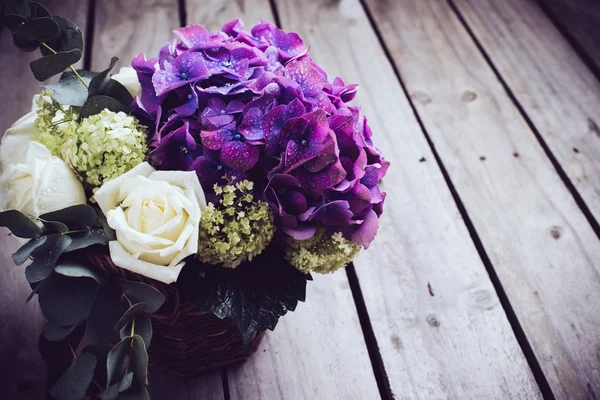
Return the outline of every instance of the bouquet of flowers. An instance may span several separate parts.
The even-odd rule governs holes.
[[[13,34],[15,46],[24,51],[41,50],[42,57],[30,64],[36,80],[43,81],[62,72],[59,82],[49,84],[34,98],[32,111],[16,122],[4,135],[0,149],[0,221],[23,245],[13,256],[16,265],[26,264],[25,275],[38,301],[47,322],[40,339],[40,349],[55,377],[49,392],[54,398],[147,398],[147,369],[149,361],[184,374],[248,357],[266,329],[274,330],[279,318],[305,298],[305,288],[311,272],[329,273],[345,266],[375,238],[385,196],[377,185],[389,166],[372,142],[372,133],[359,107],[347,104],[356,96],[357,85],[344,83],[339,77],[330,82],[325,72],[308,56],[308,48],[299,36],[262,21],[247,32],[239,19],[227,23],[216,33],[196,24],[175,30],[176,37],[160,49],[156,58],[136,57],[128,67],[111,76],[117,57],[101,73],[75,69],[73,65],[82,57],[83,34],[73,22],[51,13],[35,1],[7,1],[1,25]]]

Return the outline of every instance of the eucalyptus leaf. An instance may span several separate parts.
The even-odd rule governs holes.
[[[49,390],[49,394],[58,400],[80,400],[84,398],[92,381],[96,366],[97,361],[95,356],[91,353],[83,353],[80,357],[75,360],[72,364],[58,380]]]
[[[32,52],[38,49],[40,42],[36,40],[28,39],[22,36],[16,35],[16,31],[14,34],[13,32],[13,42],[16,47],[20,50],[24,52]]]
[[[102,229],[94,229],[94,230],[82,232],[74,233],[70,233],[69,236],[72,240],[71,244],[65,249],[65,252],[69,252],[85,248],[93,245],[102,244],[106,244],[108,241],[105,231]]]
[[[126,391],[119,394],[119,400],[150,400],[150,398],[147,387],[144,383],[141,383],[136,380],[134,380],[131,387]]]
[[[26,279],[31,283],[38,282],[50,276],[59,258],[63,252],[71,243],[71,239],[67,236],[59,234],[47,235],[47,239],[43,245],[38,248],[33,262],[26,268],[25,273]]]
[[[106,363],[107,371],[107,381],[106,388],[110,387],[114,383],[119,382],[125,374],[129,366],[129,354],[132,342],[133,342],[133,337],[129,337],[122,340],[109,352]]]
[[[82,53],[80,49],[74,49],[69,51],[62,51],[55,54],[48,55],[41,58],[30,63],[30,66],[35,78],[39,81],[45,81],[53,76],[62,72],[81,59]]]
[[[36,40],[42,42],[48,41],[56,37],[59,33],[59,26],[52,18],[46,17],[32,19],[25,22],[15,34],[21,37],[31,40]]]
[[[102,94],[113,98],[117,100],[123,104],[127,106],[131,104],[133,100],[132,96],[125,86],[119,82],[113,79],[110,79],[102,91]]]
[[[86,204],[82,204],[69,207],[56,211],[44,214],[40,216],[40,220],[53,221],[59,221],[67,225],[71,230],[82,229],[91,229],[96,223],[97,218],[96,213],[93,207]]]
[[[141,383],[145,383],[147,379],[148,367],[148,354],[142,337],[138,335],[134,335],[130,352],[130,362],[129,369],[134,372],[134,377]]]
[[[44,327],[42,331],[42,335],[49,341],[53,342],[60,341],[66,338],[76,327],[76,325],[70,326],[64,326],[56,324],[51,322],[47,322]]]
[[[71,349],[77,349],[84,333],[83,325],[78,325],[69,336],[60,341],[54,342],[50,342],[42,335],[39,336],[38,344],[40,353],[47,367],[48,375],[48,387],[52,386],[68,368],[72,365],[73,359]]]
[[[5,10],[5,14],[16,14],[26,18],[29,18],[31,15],[31,11],[28,2],[23,0],[4,0]]]
[[[29,3],[32,15],[39,18],[40,17],[52,17],[52,14],[42,5],[38,2],[32,1],[30,0]]]
[[[110,282],[109,284],[101,288],[92,305],[86,324],[86,335],[90,344],[99,345],[103,345],[110,342],[117,342],[119,339],[118,333],[112,329],[128,308],[126,301],[122,297],[122,292],[120,286],[114,282]]]
[[[12,233],[14,235],[21,238],[38,238],[42,233],[42,229],[34,223],[26,216],[20,212],[15,210],[9,210],[0,213],[0,226],[8,228]]]
[[[27,303],[32,299],[35,294],[37,294],[42,287],[44,283],[44,281],[41,281],[37,283],[32,285],[32,291],[28,296],[26,300],[26,304]]]
[[[76,24],[66,18],[55,15],[52,17],[59,27],[59,35],[54,39],[47,42],[47,45],[55,51],[60,52],[71,51],[76,49],[83,53],[84,42],[82,32]],[[53,53],[45,47],[41,46],[40,49],[43,55],[47,56]]]
[[[126,325],[136,317],[144,312],[144,303],[138,303],[132,305],[118,321],[113,328],[114,331],[118,332]]]
[[[14,263],[17,265],[21,265],[25,263],[29,258],[33,252],[45,243],[47,239],[47,236],[43,236],[38,238],[33,239],[28,242],[20,248],[12,255]]]
[[[108,82],[109,78],[109,74],[112,69],[118,61],[120,59],[117,57],[112,57],[108,68],[102,71],[95,76],[90,83],[89,88],[89,96],[92,97],[101,94],[104,87]]]
[[[106,278],[105,278],[94,269],[82,264],[75,262],[61,262],[55,267],[54,271],[57,273],[68,277],[72,277],[76,278],[85,277],[94,279],[97,283],[102,284],[106,282]]]
[[[128,107],[117,100],[111,97],[103,95],[95,95],[97,96],[90,97],[84,104],[80,112],[80,118],[86,118],[92,115],[98,114],[105,109],[115,112],[129,112]]]
[[[28,20],[26,18],[16,14],[10,14],[0,17],[0,27],[5,27],[9,28],[15,26],[20,27],[22,23],[23,23]],[[18,30],[17,28],[15,31]]]
[[[118,391],[121,392],[128,390],[131,386],[132,385],[134,372],[130,370],[125,376],[119,383],[118,386]]]
[[[165,296],[159,291],[151,286],[141,282],[133,282],[116,278],[115,279],[120,286],[124,294],[127,295],[132,303],[144,303],[144,312],[150,314],[158,311],[165,301]]]
[[[97,397],[101,400],[115,400],[119,399],[119,393],[118,389],[119,385],[118,383],[115,383],[101,392],[101,393],[97,394]]]
[[[144,342],[147,350],[150,345],[153,332],[152,323],[149,317],[145,315],[140,315],[134,318],[135,324],[134,329],[135,333],[141,336]],[[131,327],[132,321],[120,329],[120,335],[121,339],[131,335]]]
[[[55,233],[65,233],[69,231],[69,230],[68,226],[61,222],[55,221],[48,221],[42,220],[43,225],[50,234]]]
[[[98,283],[94,279],[86,278],[77,278],[69,277],[55,273],[44,281],[44,286],[39,290],[38,297],[39,303],[43,314],[47,320],[63,326],[68,326],[78,324],[86,320],[90,312],[90,310],[99,287]]]
[[[59,104],[82,107],[88,97],[88,92],[87,88],[75,74],[71,71],[67,71],[61,75],[60,80],[56,83],[44,86],[52,92],[52,96]],[[95,74],[84,70],[77,70],[77,72],[84,82],[89,85],[89,83]]]

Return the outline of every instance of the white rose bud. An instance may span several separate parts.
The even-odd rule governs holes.
[[[38,110],[34,107],[32,111],[20,119],[7,130],[3,138],[0,148],[0,209],[5,210],[18,210],[31,217],[37,217],[43,214],[72,206],[86,203],[86,196],[82,185],[73,172],[62,159],[51,155],[50,151],[40,143],[31,140],[36,131],[34,124]]]
[[[185,258],[196,253],[198,249],[198,235],[201,212],[206,206],[204,194],[195,172],[173,171],[155,171],[153,167],[144,162],[123,175],[105,183],[95,194],[95,199],[107,218],[109,226],[116,231],[117,240],[109,243],[110,254],[115,265],[139,274],[168,284],[176,281],[183,266]]]
[[[117,81],[123,85],[130,93],[134,98],[138,95],[140,91],[140,84],[138,80],[137,72],[133,68],[129,67],[122,67],[118,73],[111,76],[111,78]]]

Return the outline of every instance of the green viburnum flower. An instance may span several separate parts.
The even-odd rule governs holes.
[[[78,115],[74,107],[62,106],[52,99],[48,91],[44,91],[38,101],[38,116],[35,123],[38,131],[33,139],[48,147],[52,154],[61,158],[88,184],[96,189],[105,182],[120,176],[144,161],[147,148],[145,134],[145,128],[133,117],[121,112],[117,113],[106,110],[77,122]]]
[[[271,241],[275,232],[274,217],[267,203],[259,200],[255,200],[252,193],[253,187],[253,182],[246,180],[234,184],[230,182],[224,186],[214,185],[215,194],[222,196],[218,204],[209,203],[202,213],[200,224],[198,258],[203,262],[214,264],[223,263],[224,267],[235,268],[245,261],[250,260],[264,250]]]
[[[285,242],[285,250],[286,258],[294,267],[303,272],[308,273],[312,271],[323,274],[334,272],[340,268],[344,267],[354,259],[361,249],[360,245],[348,240],[339,232],[329,236],[324,227],[319,227],[314,236],[306,240],[296,240],[290,237]]]

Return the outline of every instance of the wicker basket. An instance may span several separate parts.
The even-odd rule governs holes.
[[[244,345],[242,337],[234,321],[230,319],[220,319],[213,314],[202,312],[196,303],[181,300],[179,290],[175,284],[168,285],[116,267],[107,253],[91,248],[86,254],[88,263],[108,275],[133,281],[140,281],[155,287],[167,297],[165,303],[158,312],[149,316],[153,325],[152,344],[149,349],[149,365],[182,376],[193,376],[207,370],[242,361],[249,357],[257,348],[266,332],[253,332],[248,345]]]

